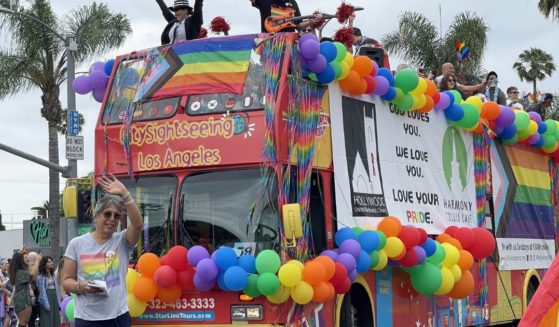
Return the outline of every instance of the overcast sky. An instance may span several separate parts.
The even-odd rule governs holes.
[[[442,4],[442,31],[447,29],[454,16],[463,11],[473,11],[483,18],[490,28],[484,63],[484,69],[498,71],[501,86],[517,85],[521,90],[531,90],[530,84],[520,81],[512,67],[521,52],[531,47],[541,48],[555,57],[555,65],[559,67],[559,22],[548,21],[538,12],[536,0],[487,1],[473,0],[468,1],[448,0],[443,1],[425,0],[421,1],[351,0],[351,4],[366,8],[357,13],[355,25],[361,28],[364,35],[379,39],[397,27],[398,17],[404,11],[419,11],[439,27],[439,4]],[[31,207],[41,205],[48,197],[48,169],[0,150],[0,208],[4,223],[10,228],[10,222],[19,222],[32,216]],[[0,101],[0,142],[43,158],[48,159],[47,123],[40,115],[40,93],[35,91],[21,94]],[[120,1],[111,0],[105,1],[113,11],[126,14],[131,21],[133,34],[122,48],[97,59],[103,61],[131,51],[159,45],[160,34],[165,24],[155,0]],[[215,16],[224,16],[231,25],[231,34],[243,34],[259,32],[259,12],[250,6],[250,0],[205,0],[204,19],[207,25]],[[78,162],[78,175],[82,176],[93,170],[93,140],[94,126],[100,106],[89,96],[77,96],[77,109],[85,116],[86,124],[82,133],[85,138],[85,160]],[[319,8],[322,12],[334,14],[341,1],[327,0],[298,0],[303,16]],[[60,16],[77,7],[92,3],[88,1],[50,0],[55,11]],[[559,92],[559,72],[540,83],[539,90]],[[331,34],[341,26],[333,20],[325,30],[325,35]],[[59,138],[61,164],[66,164],[63,138]],[[391,67],[396,67],[401,61],[397,58],[391,57]],[[65,84],[61,93],[61,102],[66,106]],[[89,63],[77,68],[77,72],[89,68]],[[66,181],[61,178],[61,191]],[[168,5],[172,5],[172,0],[167,0]],[[4,35],[0,40],[6,40]]]

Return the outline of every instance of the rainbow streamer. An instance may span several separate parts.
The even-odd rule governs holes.
[[[476,209],[478,226],[485,226],[485,214],[486,194],[487,182],[488,162],[489,158],[488,151],[488,146],[483,135],[475,134],[473,136],[474,158],[474,173],[476,197]],[[479,300],[479,305],[482,309],[487,304],[488,298],[487,269],[487,263],[485,259],[479,261],[478,270],[478,289],[480,289]]]

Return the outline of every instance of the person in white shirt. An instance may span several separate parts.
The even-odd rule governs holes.
[[[161,36],[161,44],[163,45],[176,43],[199,38],[200,30],[203,23],[203,15],[202,10],[203,4],[203,0],[195,0],[194,8],[191,7],[188,0],[175,0],[173,7],[167,7],[164,2],[164,0],[156,0],[161,10],[164,17],[168,23],[164,29]]]

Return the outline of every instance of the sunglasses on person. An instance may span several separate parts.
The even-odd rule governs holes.
[[[455,79],[449,79],[446,81],[451,82],[455,82]]]
[[[510,91],[512,92],[508,92],[514,94],[519,94],[519,91]]]
[[[108,210],[106,211],[104,211],[103,214],[104,219],[108,220],[112,218],[116,220],[120,220],[121,216],[122,215],[118,212],[116,212]]]

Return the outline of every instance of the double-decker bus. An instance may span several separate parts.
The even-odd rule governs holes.
[[[146,223],[134,257],[150,251],[162,256],[172,245],[201,245],[211,252],[222,246],[233,247],[239,256],[272,249],[286,259],[299,256],[313,257],[334,246],[334,234],[341,227],[374,227],[382,215],[396,215],[403,223],[425,228],[430,235],[442,234],[449,225],[489,228],[496,237],[498,249],[493,256],[474,265],[475,286],[472,295],[458,301],[445,296],[424,296],[413,290],[408,273],[391,265],[380,271],[370,271],[358,276],[348,292],[327,303],[273,305],[264,297],[250,298],[239,292],[227,292],[216,287],[209,291],[185,291],[175,304],[153,299],[144,314],[133,319],[133,325],[185,326],[190,325],[222,326],[241,323],[270,326],[469,326],[511,323],[519,319],[555,254],[554,188],[549,157],[527,146],[508,146],[484,136],[475,136],[448,123],[441,112],[402,112],[375,95],[349,96],[334,83],[324,86],[301,78],[297,65],[296,35],[280,33],[275,39],[265,35],[217,37],[130,53],[117,58],[95,130],[95,177],[111,173],[124,182],[138,204]],[[287,247],[280,206],[297,202],[304,206],[304,236],[295,247]]]

